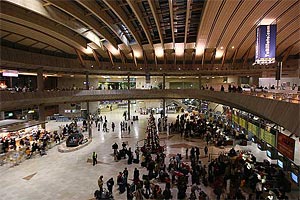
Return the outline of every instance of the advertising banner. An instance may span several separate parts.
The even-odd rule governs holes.
[[[280,153],[292,160],[294,160],[295,142],[295,140],[281,133],[278,133],[277,144],[277,148]]]
[[[276,34],[277,28],[276,24],[272,24],[274,25],[261,25],[257,27],[256,32],[256,46],[255,63],[260,64],[268,64],[275,63],[276,49]]]

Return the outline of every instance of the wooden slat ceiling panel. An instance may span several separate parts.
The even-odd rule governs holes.
[[[49,45],[46,49],[45,47],[45,50],[54,51],[58,50],[57,49],[50,46]]]
[[[1,37],[5,36],[9,34],[9,32],[2,30],[0,30],[0,37]]]
[[[295,20],[297,21],[295,21],[289,25],[283,30],[278,34],[277,33],[276,43],[279,44],[283,41],[281,40],[283,40],[292,33],[298,29],[299,29],[299,26],[296,25],[299,24],[299,21]],[[299,34],[298,37],[299,39]]]
[[[294,55],[300,53],[300,41],[298,41],[293,47],[293,48],[290,53],[290,55]]]
[[[37,42],[36,41],[28,38],[25,39],[17,43],[27,46],[28,46],[33,44]]]
[[[252,27],[253,27],[254,25],[255,27],[259,17],[265,14],[265,12],[276,2],[274,1],[262,1],[262,2],[259,7],[259,9],[255,9],[251,16],[249,16],[237,34],[230,45],[230,46],[234,46],[236,48],[238,47],[240,43],[247,34]],[[251,34],[250,37],[255,38],[255,29],[254,29]],[[228,55],[229,56],[233,56],[230,52]],[[237,59],[239,58],[238,56]]]
[[[233,33],[235,32],[239,25],[240,23],[241,25],[243,18],[244,20],[244,16],[248,14],[248,13],[254,5],[255,5],[256,1],[245,1],[237,12],[235,16],[232,18],[232,22],[228,25],[228,31],[225,32],[223,37],[221,41],[219,46],[223,46],[225,48],[227,47],[228,43],[231,38]]]
[[[12,42],[16,42],[25,37],[19,35],[13,34],[12,34],[10,35],[6,37],[5,36],[5,40],[7,40]],[[2,22],[1,25],[2,27]]]
[[[42,43],[38,43],[32,46],[32,47],[41,49],[46,47],[48,45],[43,43]]]
[[[299,40],[300,30],[299,28],[298,31],[295,32],[292,37],[288,37],[282,44],[278,46],[277,51],[277,55],[279,55],[286,49],[291,45],[296,42],[295,37],[296,36],[297,38],[297,35]]]
[[[222,1],[207,1],[206,5],[206,9],[207,9],[204,13],[203,17],[201,18],[203,19],[200,25],[201,28],[199,33],[198,34],[198,45],[202,46],[205,45],[205,42],[208,36],[210,29],[212,25],[212,21],[213,21],[218,11],[219,6],[221,5]],[[199,59],[203,56],[198,54],[196,59]],[[203,43],[199,44],[199,41],[203,41]]]
[[[229,1],[232,3],[228,3],[224,5],[224,8],[223,8],[218,21],[217,22],[212,33],[212,35],[207,47],[210,48],[216,47],[216,44],[220,36],[220,35],[225,27],[225,26],[227,22],[228,18],[232,12],[233,12],[236,6],[239,2],[240,1]],[[224,17],[227,16],[229,16],[228,17]]]
[[[64,51],[69,53],[73,53],[73,49],[71,48],[67,45],[49,36],[26,27],[16,24],[1,20],[1,28],[6,29],[4,30],[9,30],[15,33],[25,34],[24,35],[24,37],[33,38],[37,40],[54,46],[59,49],[64,50]],[[19,36],[19,38],[22,38],[23,36]]]
[[[265,19],[275,19],[289,7],[295,2],[293,1],[282,1],[279,5],[274,8],[266,17],[265,15]],[[242,56],[243,56],[251,44],[252,45],[254,41],[255,43],[256,37],[256,29],[254,29],[251,33],[249,37],[243,42],[243,44],[238,52],[237,58],[238,56],[238,58]],[[282,20],[281,20],[277,23],[280,24],[287,23]],[[250,30],[246,30],[247,32]],[[244,37],[243,35],[240,36]],[[278,28],[277,30],[279,30]]]

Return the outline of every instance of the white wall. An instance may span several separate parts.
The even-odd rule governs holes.
[[[277,82],[275,79],[276,78],[259,78],[259,86],[268,87],[268,88],[272,86],[273,84],[276,88]],[[281,85],[283,83],[287,83],[289,82],[290,84],[290,88],[293,84],[297,84],[298,87],[300,84],[300,79],[297,77],[289,77],[287,78],[281,78],[280,82],[279,80],[279,85]]]

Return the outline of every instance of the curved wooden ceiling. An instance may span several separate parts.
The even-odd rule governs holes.
[[[17,48],[25,47],[29,50],[53,52],[63,55],[76,55],[76,51],[90,57],[96,56],[101,60],[123,63],[166,64],[192,64],[215,63],[222,64],[226,63],[245,62],[252,63],[254,58],[255,30],[263,19],[277,24],[277,55],[280,60],[287,54],[299,56],[300,42],[299,38],[300,32],[300,0],[257,1],[249,0],[221,0],[217,1],[203,0],[161,0],[157,1],[149,0],[48,0],[29,0],[2,0],[0,4],[1,44]]]

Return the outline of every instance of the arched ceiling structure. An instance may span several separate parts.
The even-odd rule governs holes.
[[[172,65],[177,71],[178,65],[198,69],[218,68],[222,69],[224,65],[229,65],[233,69],[236,63],[242,63],[242,67],[253,64],[255,49],[255,32],[257,25],[266,23],[277,23],[277,60],[299,59],[300,45],[300,0],[294,0],[199,0],[74,0],[1,0],[0,5],[1,9],[0,22],[1,45],[33,52],[53,55],[70,58],[82,57],[111,63],[111,65],[133,63],[135,67],[151,65]]]

